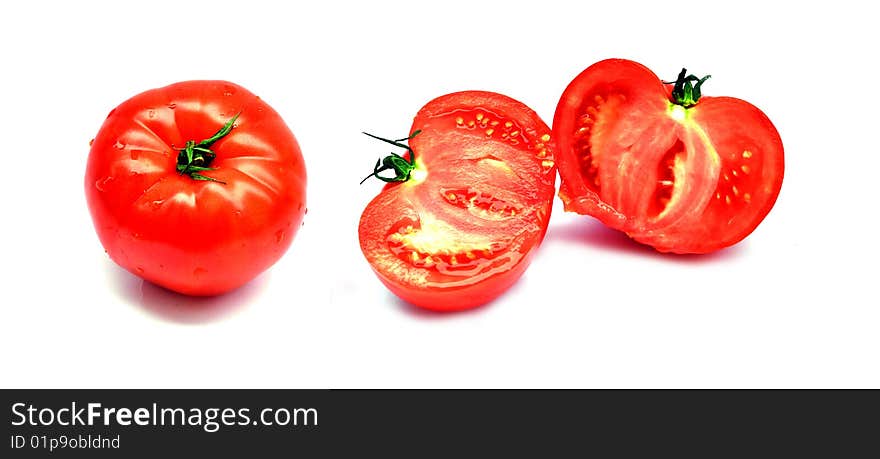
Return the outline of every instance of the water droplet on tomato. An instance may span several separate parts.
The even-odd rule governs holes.
[[[137,160],[139,157],[140,150],[138,150],[132,149],[134,150],[130,150],[130,158],[133,160]]]
[[[168,108],[173,110],[174,109],[175,109],[177,105],[175,105],[177,104],[172,102],[167,105]]]
[[[277,243],[281,243],[284,237],[284,231],[282,230],[280,230],[275,233]]]
[[[105,177],[107,178],[97,180],[95,183],[95,186],[99,191],[104,192],[106,188],[106,187],[113,179],[113,177]]]
[[[236,210],[235,209],[234,214],[237,218],[241,218],[243,215],[241,211],[240,210]]]
[[[148,112],[148,117],[149,119],[153,119],[156,117],[156,113],[155,110],[151,109]]]
[[[137,269],[136,270],[138,275],[143,275],[145,272],[144,268],[139,266],[135,268]]]
[[[120,150],[125,148],[125,145],[119,141],[117,140],[114,145],[115,148]]]

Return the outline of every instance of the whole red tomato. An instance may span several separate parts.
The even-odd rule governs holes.
[[[147,280],[177,292],[192,295],[214,295],[239,287],[270,267],[287,250],[299,228],[305,212],[306,170],[296,139],[281,118],[265,101],[238,85],[222,81],[187,81],[140,93],[112,110],[92,143],[85,178],[86,197],[97,234],[107,253],[118,265]]]
[[[736,243],[752,232],[771,209],[781,188],[784,167],[783,146],[779,135],[767,116],[749,102],[729,97],[701,97],[701,87],[705,80],[689,75],[683,70],[674,84],[665,84],[647,68],[635,62],[619,59],[610,59],[593,64],[576,77],[563,93],[556,110],[553,125],[558,165],[562,182],[559,194],[567,210],[590,215],[640,241],[664,252],[689,253],[710,252]]]
[[[390,156],[376,165],[376,174],[392,168],[397,174],[367,206],[360,219],[359,236],[362,251],[381,281],[395,294],[414,305],[430,309],[447,311],[471,308],[490,301],[506,290],[522,275],[545,234],[552,206],[556,171],[550,146],[550,130],[536,113],[520,102],[499,94],[477,91],[468,91],[446,95],[433,100],[420,110],[414,120],[408,146],[402,144],[403,139],[389,142],[408,150],[401,156]]]

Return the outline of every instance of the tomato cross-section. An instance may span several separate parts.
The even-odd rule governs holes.
[[[649,69],[633,61],[610,59],[592,65],[575,78],[563,93],[556,110],[553,125],[558,165],[561,178],[560,196],[567,210],[590,215],[661,252],[706,253],[735,244],[753,231],[771,209],[781,188],[784,165],[782,141],[772,123],[759,109],[745,101],[729,97],[700,97],[700,86],[703,81],[682,72],[676,86],[665,84]]]
[[[554,195],[556,170],[551,148],[550,130],[533,111],[521,103],[502,95],[487,92],[470,91],[445,95],[430,102],[414,117],[409,144],[416,160],[409,181],[388,184],[363,212],[359,226],[360,243],[364,254],[381,281],[395,294],[414,305],[436,310],[457,310],[475,307],[494,299],[512,285],[524,272],[546,231]]]

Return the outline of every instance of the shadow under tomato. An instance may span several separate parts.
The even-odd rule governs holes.
[[[218,321],[246,307],[265,285],[267,274],[263,274],[238,289],[220,295],[207,297],[197,297],[185,295],[169,290],[142,279],[117,266],[108,260],[110,275],[119,295],[129,303],[139,307],[151,315],[166,321],[182,324],[200,324]]]
[[[745,242],[741,242],[730,247],[706,254],[684,254],[662,253],[657,251],[651,247],[640,243],[630,238],[624,233],[608,227],[596,220],[585,218],[580,221],[573,220],[549,227],[545,242],[559,241],[582,244],[603,250],[662,260],[669,262],[692,264],[712,263],[727,259],[733,259],[742,255],[746,251]]]

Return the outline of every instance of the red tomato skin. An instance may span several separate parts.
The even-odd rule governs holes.
[[[546,233],[547,223],[541,223],[540,231],[523,244],[523,249],[515,255],[519,258],[495,274],[477,282],[471,282],[456,288],[442,285],[426,285],[416,280],[418,275],[412,272],[413,278],[402,277],[386,269],[377,252],[384,250],[382,243],[386,236],[386,228],[375,223],[388,217],[382,210],[388,208],[389,195],[380,194],[370,202],[361,217],[359,227],[359,233],[362,249],[370,264],[373,271],[385,287],[395,295],[408,303],[424,309],[440,312],[452,312],[472,309],[483,305],[495,299],[511,288],[527,269]],[[550,209],[548,205],[547,214],[548,221]]]
[[[217,295],[242,286],[275,263],[288,249],[302,222],[306,209],[306,169],[298,143],[279,115],[261,99],[239,85],[224,81],[185,81],[138,94],[111,111],[92,143],[85,175],[85,194],[96,232],[109,257],[120,266],[143,279],[179,293],[197,296]],[[237,113],[241,113],[230,133],[210,147],[218,155],[204,175],[225,182],[199,181],[176,172],[177,151],[189,140],[200,141],[210,137]]]
[[[482,91],[465,91],[439,97],[426,104],[416,116],[410,132],[422,131],[409,142],[427,175],[423,183],[394,183],[387,185],[367,206],[360,219],[359,235],[362,251],[379,279],[396,296],[417,307],[442,312],[460,311],[484,305],[507,291],[525,272],[546,232],[555,191],[555,169],[549,137],[550,129],[533,111],[523,104],[503,95]],[[481,272],[471,277],[440,274],[433,270],[413,266],[390,253],[387,238],[395,223],[401,221],[419,222],[427,213],[463,232],[462,239],[474,236],[505,242],[506,250]],[[445,190],[471,188],[489,193],[484,184],[497,186],[495,197],[502,196],[521,212],[515,219],[483,220],[438,198]],[[521,142],[516,148],[497,144],[506,129],[510,132],[518,130]],[[477,157],[492,157],[506,166],[480,166]],[[509,167],[516,172],[516,181],[502,171]],[[450,239],[450,250],[464,240]],[[487,115],[483,122],[473,117],[475,113]],[[510,121],[513,127],[506,128],[503,120]],[[468,126],[468,121],[476,121],[475,125]],[[454,123],[460,113],[462,119]],[[467,260],[459,253],[458,259]]]
[[[781,138],[767,116],[752,104],[736,98],[703,96],[696,105],[685,110],[682,119],[674,119],[670,85],[665,85],[655,74],[641,64],[623,59],[609,59],[592,65],[576,77],[563,93],[554,116],[553,131],[561,180],[560,195],[566,210],[594,216],[610,227],[626,232],[630,237],[661,252],[684,253],[708,253],[737,243],[753,231],[772,208],[780,191],[784,172],[784,154]],[[655,200],[660,179],[667,179],[657,167],[674,156],[685,164],[667,196],[666,209]],[[585,173],[581,156],[588,151],[597,170]],[[674,149],[681,149],[681,155],[672,155]]]

